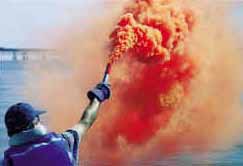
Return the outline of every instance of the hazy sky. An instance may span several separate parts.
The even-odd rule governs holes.
[[[0,46],[7,47],[48,47],[45,45],[44,38],[45,32],[56,31],[69,26],[73,21],[83,19],[91,14],[95,12],[101,12],[105,9],[99,7],[103,4],[100,3],[105,1],[103,0],[0,0],[0,18],[1,22],[0,33]],[[243,3],[237,3],[237,4],[232,12],[232,20],[236,27],[243,30]]]
[[[81,0],[0,0],[0,18],[1,22],[0,33],[0,46],[9,47],[41,47],[45,44],[42,40],[45,32],[54,31],[58,31],[59,29],[69,25],[75,20],[82,19],[86,17],[90,12],[95,12],[90,9],[95,6],[94,3],[100,4],[94,0],[87,1]]]

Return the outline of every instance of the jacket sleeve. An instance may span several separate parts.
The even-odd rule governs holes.
[[[79,151],[79,146],[80,138],[78,134],[75,130],[70,130],[72,129],[68,130],[62,133],[61,136],[66,140],[68,147],[69,151],[72,153],[72,156],[76,163],[77,161],[78,163]]]

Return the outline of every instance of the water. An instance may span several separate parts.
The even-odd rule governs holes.
[[[0,65],[0,152],[1,156],[0,156],[2,159],[3,155],[4,149],[6,149],[8,144],[8,138],[6,132],[6,130],[4,124],[4,115],[6,110],[11,104],[15,103],[24,99],[24,94],[23,96],[24,91],[23,87],[24,81],[25,76],[24,63],[18,62],[8,61],[10,62],[1,62]]]
[[[0,153],[3,158],[3,152],[8,146],[8,139],[4,125],[4,115],[6,110],[10,105],[20,101],[24,101],[25,99],[25,79],[28,72],[28,66],[27,68],[29,62],[25,62],[8,61],[0,63],[0,135]],[[230,165],[237,166],[243,166],[243,145],[236,145],[229,149],[213,150],[209,152],[201,153],[196,152],[190,149],[188,149],[180,153],[171,156],[161,157],[159,160],[147,161],[140,160],[136,161],[130,161],[127,165],[138,166],[158,166],[163,165],[167,166],[174,165],[180,165],[184,166],[195,165],[205,165],[226,166]],[[105,163],[101,161],[82,161],[81,163],[84,165],[93,165],[97,166],[108,165],[113,165],[110,163]]]

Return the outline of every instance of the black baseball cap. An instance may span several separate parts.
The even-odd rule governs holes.
[[[27,103],[18,103],[13,105],[12,105],[7,111],[5,115],[5,124],[7,128],[8,132],[8,135],[11,136],[14,134],[16,134],[22,131],[33,122],[34,119],[40,115],[46,113],[46,111],[40,110],[35,109],[34,107]]]

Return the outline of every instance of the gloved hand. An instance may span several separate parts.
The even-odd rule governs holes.
[[[102,83],[98,83],[100,84],[97,84],[95,88],[89,91],[88,91],[87,95],[88,97],[91,101],[95,98],[99,100],[101,102],[105,101],[105,100],[110,98],[111,93],[110,86],[109,84]]]

